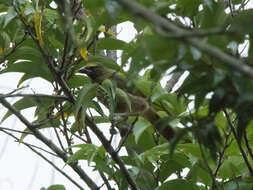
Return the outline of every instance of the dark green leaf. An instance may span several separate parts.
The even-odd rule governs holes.
[[[103,49],[110,50],[121,50],[127,47],[128,45],[128,43],[124,42],[124,41],[112,38],[103,38],[98,41],[98,43],[97,48],[101,50],[105,50]]]
[[[199,189],[197,185],[188,181],[181,179],[174,179],[176,180],[172,180],[165,183],[160,186],[161,187],[156,188],[156,190],[161,190],[176,189],[180,189],[184,190],[182,189],[193,190],[197,190]]]
[[[82,129],[85,122],[86,109],[87,109],[92,102],[93,98],[95,98],[97,94],[98,84],[86,84],[80,91],[77,98],[76,103],[75,101],[74,113],[79,125],[79,133],[81,133],[81,129]]]
[[[51,185],[51,186],[46,189],[48,190],[66,190],[64,186],[62,185]]]
[[[150,126],[150,123],[147,121],[141,118],[136,122],[136,123],[133,130],[133,133],[135,137],[135,141],[138,145],[138,141],[140,137],[148,126]]]

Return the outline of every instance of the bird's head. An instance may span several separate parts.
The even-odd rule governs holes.
[[[106,72],[105,68],[101,65],[99,64],[95,64],[91,63],[93,64],[88,64],[84,67],[83,67],[78,71],[81,73],[88,75],[91,79],[93,81],[99,83],[103,82],[103,80],[106,74],[105,72]]]

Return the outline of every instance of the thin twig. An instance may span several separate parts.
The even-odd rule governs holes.
[[[134,127],[134,126],[138,120],[138,117],[135,117],[135,119],[128,130],[127,133],[123,138],[121,142],[116,151],[117,154],[121,149],[125,143],[129,135],[132,131]]]
[[[64,80],[62,75],[59,72],[57,68],[55,68],[55,62],[52,58],[44,49],[40,44],[39,40],[38,40],[34,34],[32,29],[31,28],[26,22],[15,3],[14,2],[13,6],[16,12],[24,26],[30,36],[37,46],[40,52],[52,74],[52,75],[59,84],[61,85],[62,89],[71,102],[74,103],[75,101],[75,99],[72,94],[70,89],[68,87],[65,80]]]
[[[81,190],[84,190],[84,188],[82,187],[73,179],[61,169],[58,167],[52,162],[39,152],[33,148],[30,144],[24,142],[20,142],[30,149],[35,153],[38,155],[52,166],[60,173],[63,175],[75,185]],[[13,135],[12,134],[8,132],[3,130],[3,132],[10,136],[18,141],[18,138]]]
[[[28,97],[35,98],[48,98],[60,100],[67,100],[69,99],[65,96],[55,95],[39,94],[13,94],[7,93],[9,94],[0,94],[0,98],[4,98],[17,97],[25,97],[30,98]]]
[[[21,89],[28,88],[30,86],[28,85],[24,86],[21,86],[23,87],[17,88],[15,89],[10,92],[8,92],[8,95],[13,94],[18,91],[23,90]]]
[[[126,167],[121,159],[117,154],[117,153],[113,148],[109,142],[104,135],[98,128],[90,119],[89,117],[86,117],[86,122],[90,127],[90,128],[96,135],[103,145],[106,150],[111,156],[112,158],[118,165],[119,166],[122,173],[125,177],[129,184],[133,190],[138,190],[137,184],[135,182],[132,178]]]
[[[78,135],[74,133],[72,135],[84,142],[87,143],[87,140],[86,140],[79,135]],[[66,129],[69,131],[67,132],[71,132],[70,129]]]
[[[23,134],[27,134],[28,135],[33,133],[30,132],[22,131],[8,128],[2,127],[0,127],[0,131],[1,129],[10,131],[19,133]]]
[[[39,131],[38,131],[36,127],[29,122],[20,112],[20,111],[15,108],[10,104],[3,98],[0,98],[0,103],[16,116],[34,135],[35,137],[41,141],[46,145],[54,152],[65,162],[70,158],[60,149],[50,140],[46,137]],[[96,185],[90,177],[83,171],[81,167],[76,164],[78,163],[72,163],[70,164],[69,164],[72,168],[86,183],[91,189],[98,189],[97,185]]]
[[[160,16],[160,15],[156,14],[147,8],[146,8],[135,1],[131,0],[117,0],[118,4],[119,3],[126,8],[133,14],[137,16],[141,17],[146,20],[153,24],[155,28],[160,28],[158,29],[165,32],[163,33],[168,33],[168,35],[172,35],[185,36],[189,35],[189,31],[186,30],[179,27],[175,24],[167,19]],[[253,68],[244,63],[243,61],[232,56],[222,51],[216,47],[208,44],[203,40],[196,39],[196,37],[185,37],[181,38],[178,38],[178,39],[195,47],[213,57],[218,59],[219,60],[225,65],[252,78],[253,78]]]
[[[233,124],[227,111],[224,109],[223,111],[225,115],[228,122],[228,124],[230,127],[238,145],[240,151],[247,167],[249,171],[251,176],[253,176],[253,170],[250,164],[246,154],[237,135],[236,131]]]
[[[109,184],[108,180],[103,172],[99,171],[99,173],[103,180],[105,185],[106,185],[107,189],[110,190],[112,189],[111,185]]]
[[[12,47],[11,51],[7,54],[0,60],[0,65],[2,63],[10,56],[14,53],[15,53],[16,49],[26,40],[27,34],[28,33],[25,33],[22,39]]]
[[[69,36],[68,32],[66,32],[64,45],[63,49],[64,47],[63,52],[62,61],[60,69],[61,71],[63,69],[66,62],[66,58],[67,50],[68,46]]]
[[[228,133],[228,134],[225,135],[225,141],[223,149],[219,154],[219,158],[218,163],[216,167],[215,171],[213,175],[216,177],[221,166],[223,162],[223,158],[226,150],[230,145],[232,141],[228,142],[230,141],[228,141],[231,133],[231,129]]]
[[[209,165],[205,155],[204,152],[202,145],[199,143],[200,150],[203,160],[204,163],[208,171],[208,172],[210,175],[212,179],[212,190],[213,190],[217,187],[216,178],[213,173],[212,170]]]
[[[231,1],[232,0],[228,0],[228,4],[230,11],[231,17],[234,17],[234,13],[232,12],[234,12],[233,5]]]
[[[60,109],[61,118],[63,123],[63,127],[64,135],[66,139],[66,141],[68,145],[68,149],[70,154],[72,155],[73,153],[73,151],[71,147],[71,139],[69,138],[67,128],[68,128],[67,126],[67,122],[64,116],[63,106],[61,102],[60,104],[60,107],[61,111]]]
[[[56,137],[62,150],[62,151],[66,152],[62,142],[58,133],[57,129],[54,127],[53,127]]]
[[[245,131],[244,136],[244,138],[246,146],[248,150],[250,156],[253,161],[253,153],[251,148],[247,137],[247,133]]]

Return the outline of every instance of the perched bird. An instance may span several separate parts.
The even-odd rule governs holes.
[[[101,84],[107,79],[115,81],[117,87],[116,94],[116,102],[117,104],[115,110],[116,113],[120,113],[128,115],[139,115],[143,117],[150,122],[159,133],[168,140],[170,140],[173,138],[174,134],[172,127],[167,124],[165,126],[163,121],[155,111],[149,104],[142,93],[135,88],[129,88],[127,85],[127,81],[123,75],[111,69],[106,68],[100,64],[93,64],[83,67],[78,71],[87,75],[91,78],[92,82]],[[125,101],[122,100],[122,96],[120,95],[123,90],[130,100],[130,106],[127,106]],[[107,103],[102,99],[104,98],[98,96],[99,101],[100,101],[108,107]]]

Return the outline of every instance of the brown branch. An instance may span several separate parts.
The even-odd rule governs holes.
[[[183,74],[185,72],[177,72],[173,73],[171,78],[167,81],[165,88],[166,92],[169,92],[167,93],[171,92],[176,83],[178,82],[180,78]]]
[[[89,117],[86,117],[86,122],[89,127],[90,125],[90,128],[96,135],[103,145],[106,150],[111,156],[114,161],[118,164],[121,170],[121,171],[126,178],[126,179],[130,185],[133,190],[138,190],[138,188],[135,182],[132,178],[130,174],[124,164],[120,157],[119,157],[117,153],[112,147],[110,143],[106,138],[104,135],[92,121]]]
[[[141,5],[135,1],[131,0],[115,0],[119,3],[126,8],[133,14],[142,18],[152,23],[156,29],[160,30],[169,35],[171,34],[174,35],[185,36],[189,35],[189,31],[188,31],[177,26],[171,22],[167,19],[160,16],[156,14],[150,10]],[[186,37],[178,39],[193,46],[213,57],[218,59],[219,60],[225,65],[250,77],[253,78],[253,68],[250,67],[241,60],[237,59],[234,57],[225,53],[219,49],[213,46],[208,44],[204,41],[193,37]]]
[[[24,131],[17,130],[3,127],[0,127],[0,131],[1,129],[4,130],[5,130],[18,133],[25,134],[27,135],[32,134],[32,133]]]
[[[25,34],[21,40],[15,44],[14,45],[9,53],[4,56],[0,61],[0,65],[2,63],[10,56],[14,53],[15,53],[16,49],[26,40],[27,34],[26,32]]]
[[[207,169],[209,174],[212,179],[212,190],[214,190],[217,186],[216,178],[212,171],[212,170],[208,163],[206,156],[205,156],[203,148],[201,144],[199,142],[199,144],[201,155],[203,159],[203,161]]]
[[[224,145],[225,144],[222,151],[219,153],[219,158],[218,163],[215,170],[214,175],[216,177],[221,166],[223,162],[224,155],[226,150],[230,145],[232,141],[229,142],[229,138],[231,133],[231,129],[226,135],[225,133],[225,141]]]
[[[65,96],[55,95],[39,94],[0,94],[0,98],[4,98],[17,97],[31,97],[35,98],[33,97],[38,98],[49,98],[61,100],[67,100],[69,99]]]
[[[246,146],[248,150],[250,156],[253,161],[253,153],[251,148],[247,137],[247,133],[245,131],[244,133],[244,138]]]
[[[46,145],[54,152],[65,162],[70,158],[60,149],[50,140],[46,137],[31,124],[19,111],[10,104],[3,98],[0,98],[0,103],[10,111],[33,133],[35,137],[41,141]],[[81,167],[76,164],[78,163],[71,163],[70,165],[73,170],[79,175],[81,179],[83,179],[90,188],[96,190],[94,189],[98,189],[98,187],[87,174],[83,171]]]
[[[61,102],[60,105],[60,110],[61,108],[60,113],[61,117],[63,124],[62,123],[64,135],[67,143],[68,145],[68,149],[70,154],[73,155],[73,151],[71,147],[72,143],[71,142],[71,138],[69,137],[67,127],[68,129],[67,124],[67,120],[66,120],[64,115],[63,106]]]
[[[121,149],[125,143],[128,137],[132,131],[135,125],[138,120],[138,115],[137,118],[136,116],[134,120],[132,124],[131,122],[131,125],[127,132],[126,136],[125,134],[121,142],[116,151],[118,153]]]
[[[82,187],[73,179],[68,175],[64,172],[63,171],[63,170],[58,167],[52,162],[39,152],[35,149],[29,144],[24,142],[20,142],[30,149],[35,153],[38,155],[52,166],[59,172],[63,175],[68,179],[81,190],[84,190],[84,188]],[[12,134],[8,132],[3,129],[2,131],[6,134],[10,136],[18,141],[20,140]]]
[[[20,12],[18,8],[14,3],[13,6],[22,23],[30,36],[37,46],[40,52],[52,74],[52,75],[62,88],[62,89],[71,102],[74,103],[75,101],[75,100],[62,75],[59,70],[60,69],[55,68],[55,64],[56,65],[53,59],[44,49],[40,44],[39,40],[36,37],[33,32],[32,28],[28,25]]]
[[[235,138],[238,145],[240,151],[247,167],[249,171],[251,176],[253,176],[253,170],[250,164],[246,154],[237,135],[236,131],[232,122],[229,115],[225,109],[222,111],[224,112],[229,125]]]

